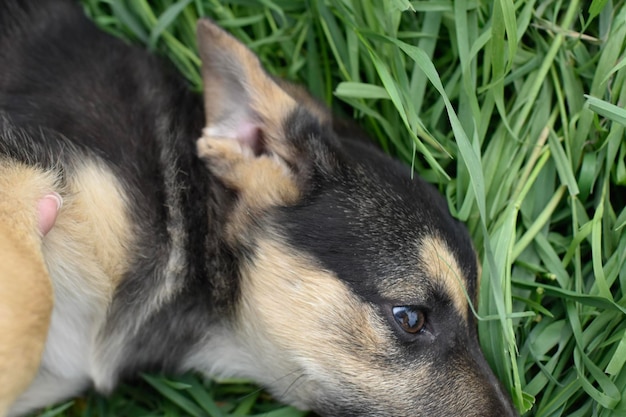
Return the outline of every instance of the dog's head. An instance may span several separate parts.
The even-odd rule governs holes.
[[[263,71],[256,56],[236,40],[206,20],[199,24],[199,46],[203,64],[207,124],[197,150],[213,174],[236,195],[236,202],[228,216],[223,239],[240,254],[240,298],[223,340],[223,357],[213,365],[213,370],[253,377],[286,402],[329,416],[514,416],[514,409],[480,352],[470,303],[476,303],[479,268],[471,242],[464,226],[452,218],[441,195],[420,179],[411,179],[409,170],[367,143],[336,135],[328,112],[297,89],[280,85]]]

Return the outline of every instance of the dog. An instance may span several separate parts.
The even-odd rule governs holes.
[[[209,20],[200,20],[197,29],[204,85],[203,96],[191,92],[183,78],[158,58],[102,32],[70,0],[0,1],[0,243],[2,268],[0,282],[0,413],[16,417],[75,395],[90,387],[108,394],[119,381],[141,372],[199,372],[209,376],[248,377],[265,387],[281,401],[327,416],[515,416],[515,409],[481,353],[470,305],[477,303],[479,264],[466,228],[452,216],[437,190],[335,119],[328,111],[300,89],[269,76],[251,51]],[[64,199],[54,226],[43,238],[37,229],[37,200],[52,191]]]

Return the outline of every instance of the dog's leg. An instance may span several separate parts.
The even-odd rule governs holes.
[[[23,170],[3,167],[0,171],[3,175],[0,185],[0,416],[4,416],[14,401],[28,386],[36,374],[45,343],[53,304],[52,286],[45,266],[41,248],[43,236],[53,227],[60,204],[60,197],[55,194],[49,194],[37,200],[36,194],[42,195],[38,188],[45,186],[46,181],[28,174],[29,169]]]

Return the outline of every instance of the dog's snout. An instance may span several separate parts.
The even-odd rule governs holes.
[[[436,416],[498,417],[519,417],[510,395],[504,385],[498,380],[481,351],[477,340],[471,339],[456,340],[446,357],[441,361],[436,362],[432,367],[436,369],[437,381],[436,386],[442,388],[428,394],[428,401],[434,405],[428,408],[429,412],[421,415]],[[424,404],[424,400],[417,399],[418,403]]]
[[[490,404],[491,402],[490,410],[486,410],[487,414],[479,414],[480,416],[505,417],[519,417],[519,415],[514,407],[510,397],[506,392],[498,381],[494,381],[497,383],[491,387],[493,388]]]
[[[489,393],[489,399],[490,409],[486,410],[487,414],[478,414],[482,416],[505,417],[518,417],[519,415],[513,404],[511,397],[492,371],[482,354],[481,354],[473,358],[483,379]]]
[[[494,416],[503,417],[518,417],[519,415],[513,404],[509,394],[505,391],[500,382],[496,380],[495,382],[496,400],[501,406],[501,411],[494,414]]]

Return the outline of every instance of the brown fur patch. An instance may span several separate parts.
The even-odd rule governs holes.
[[[445,290],[452,300],[454,305],[461,317],[467,320],[468,310],[468,304],[466,295],[465,278],[462,271],[457,262],[455,257],[451,252],[445,242],[438,237],[434,236],[427,236],[420,243],[420,251],[419,256],[428,278],[434,280]]]

